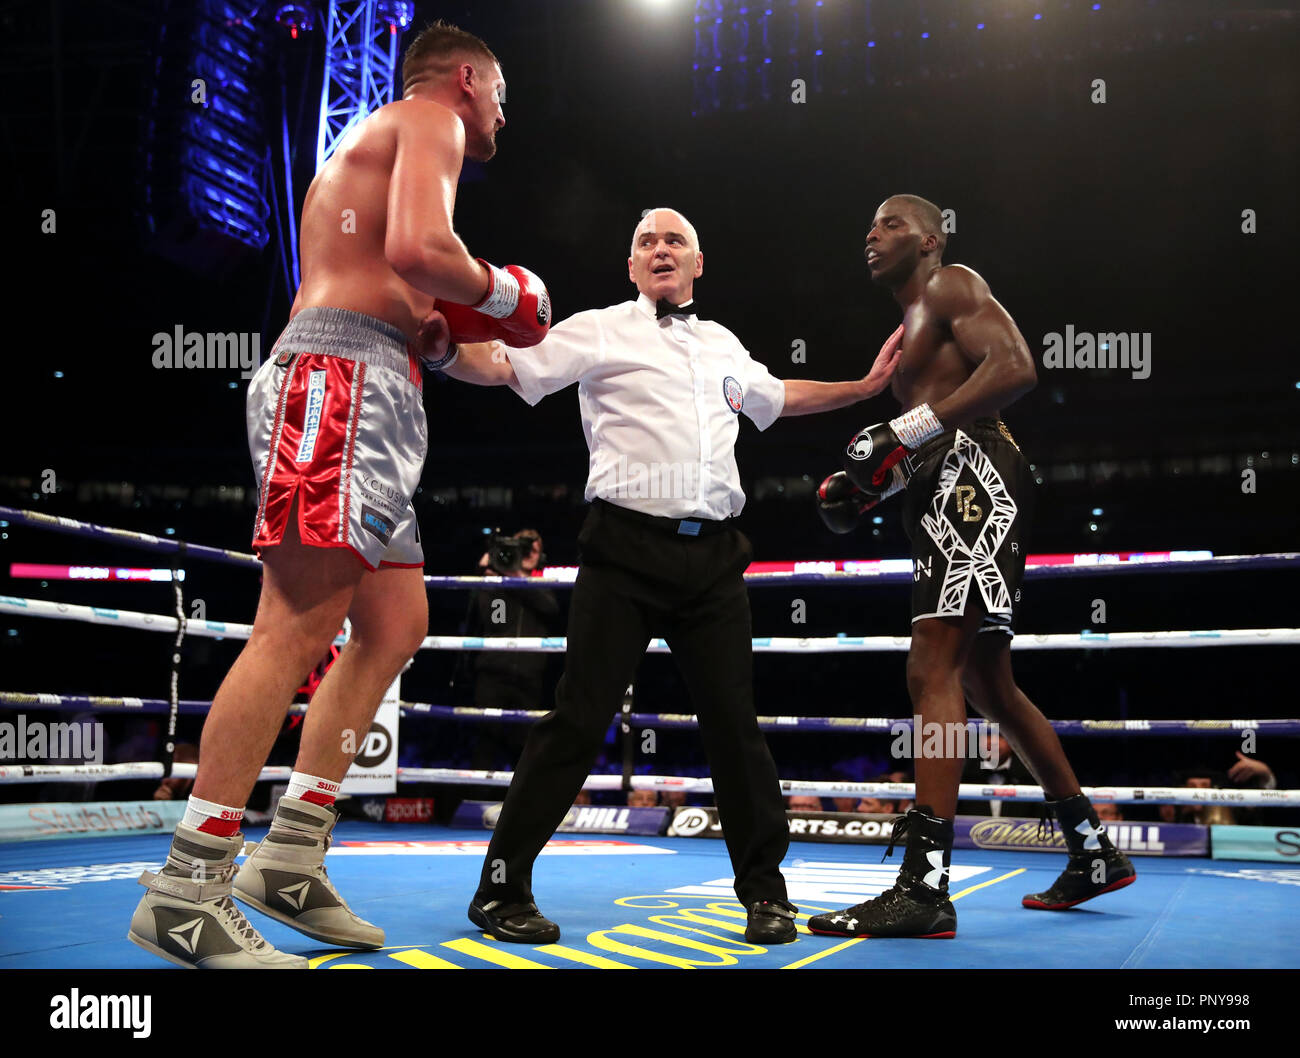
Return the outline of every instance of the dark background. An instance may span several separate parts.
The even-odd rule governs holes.
[[[716,79],[698,70],[697,5],[606,0],[497,0],[485,5],[417,3],[415,27],[441,16],[483,36],[501,59],[509,88],[497,159],[466,170],[455,212],[458,230],[475,255],[529,266],[547,281],[558,317],[631,298],[624,260],[641,209],[670,205],[695,221],[707,265],[697,293],[779,378],[843,379],[861,375],[900,316],[891,298],[869,285],[860,251],[875,206],[891,193],[916,192],[957,213],[946,259],[976,268],[1015,318],[1040,362],[1038,387],[1004,414],[1041,477],[1031,552],[1206,548],[1222,554],[1294,550],[1300,525],[1300,383],[1293,318],[1300,83],[1295,60],[1299,21],[1289,10],[1228,3],[1038,4],[1039,24],[1018,3],[831,3],[824,61],[784,50],[791,14],[780,0],[767,99],[729,63]],[[254,504],[238,372],[155,370],[151,335],[173,329],[260,332],[266,353],[290,305],[275,242],[218,270],[161,255],[143,220],[141,160],[160,33],[183,3],[8,3],[0,10],[6,203],[13,211],[0,503],[246,551]],[[513,394],[427,378],[430,453],[417,503],[430,573],[469,571],[487,526],[539,528],[552,563],[575,563],[587,459],[572,388],[530,409]],[[1293,647],[1031,653],[1016,661],[1025,689],[1053,717],[1258,717],[1296,715]],[[872,529],[835,538],[814,517],[811,494],[853,429],[894,414],[886,396],[841,412],[742,429],[738,456],[749,501],[742,522],[760,560],[906,555],[895,507]],[[1109,630],[1295,625],[1295,573],[1247,573],[1031,583],[1019,627],[1026,631],[1077,631],[1104,598]],[[5,617],[0,642],[0,689],[166,696],[168,638],[67,623]],[[849,659],[758,657],[760,714],[906,714],[901,655],[857,655]],[[904,633],[906,587],[753,591],[758,634]],[[294,40],[268,20],[267,125],[278,139],[282,83],[294,133],[298,205],[313,172],[322,41],[319,30]],[[1232,763],[1226,741],[1075,743],[1085,784],[1161,773],[1191,762]],[[1151,332],[1152,374],[1042,368],[1043,335],[1065,330]],[[0,527],[0,577],[14,561],[165,563],[147,555],[13,526]],[[159,612],[172,607],[171,587],[2,580],[0,592]],[[193,563],[185,589],[214,619],[251,620],[256,576]],[[189,641],[181,695],[210,697],[234,654],[234,644]],[[639,709],[690,712],[670,662],[650,657],[637,684]],[[450,657],[422,653],[403,696],[449,702]],[[783,775],[810,774],[826,744],[789,734],[772,742]],[[460,595],[431,594],[431,632],[453,633],[465,607]],[[1292,742],[1259,750],[1296,786]],[[58,234],[39,234],[39,212],[57,209]],[[790,625],[792,599],[808,601],[808,624]],[[790,102],[792,77],[808,81],[807,102]],[[439,726],[431,751],[459,752]],[[1094,79],[1105,79],[1107,102],[1090,102]],[[1257,471],[1256,492],[1242,493],[1242,470]],[[1257,233],[1241,232],[1245,209],[1256,211]],[[794,341],[806,342],[807,363],[790,362]],[[41,491],[44,471],[54,470],[57,492]],[[812,0],[795,3],[808,31]]]

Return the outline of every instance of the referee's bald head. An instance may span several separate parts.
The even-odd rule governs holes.
[[[674,304],[683,304],[693,298],[693,282],[703,274],[703,257],[695,227],[678,211],[665,207],[658,207],[644,211],[634,232],[628,260],[628,276],[639,292],[653,300],[667,300]]]
[[[701,249],[697,233],[691,222],[680,213],[668,207],[656,207],[644,211],[632,237],[631,250],[635,250],[639,238],[645,233],[656,234],[664,232],[677,231],[688,237],[692,249],[698,253]]]

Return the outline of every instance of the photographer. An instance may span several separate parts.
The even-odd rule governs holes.
[[[513,590],[485,589],[472,593],[467,625],[469,634],[487,637],[543,637],[551,634],[559,618],[559,605],[553,592],[545,589]],[[517,651],[484,651],[474,654],[474,705],[480,708],[537,709],[543,699],[543,685],[548,658],[546,654]],[[524,529],[511,538],[495,532],[478,564],[483,574],[507,577],[528,577],[545,564],[541,538],[536,530]],[[525,723],[480,724],[471,767],[492,769],[509,768],[517,757],[529,727]]]

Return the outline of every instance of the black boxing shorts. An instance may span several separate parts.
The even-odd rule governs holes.
[[[903,523],[911,542],[913,567],[912,623],[926,618],[961,616],[974,606],[985,612],[979,631],[1013,633],[1013,618],[1021,596],[1033,483],[1030,468],[1004,422],[979,418],[968,428],[948,431],[926,443],[907,459],[912,472],[904,498]]]

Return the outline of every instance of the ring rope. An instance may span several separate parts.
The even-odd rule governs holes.
[[[1083,648],[1087,649],[1300,644],[1300,628],[1237,629],[1118,632],[1108,633],[1016,634],[1012,644],[1018,650]],[[173,616],[0,595],[0,612],[163,632],[176,632],[179,620]],[[907,652],[911,637],[891,636],[864,637],[841,634],[834,637],[754,637],[751,644],[755,653],[795,654],[802,653]],[[538,653],[564,653],[567,637],[498,637],[428,636],[419,649],[461,651],[515,650]],[[186,622],[188,634],[216,638],[248,639],[252,625],[206,620]],[[664,639],[651,639],[648,653],[670,653]],[[341,635],[333,641],[339,646],[347,640]]]
[[[1244,807],[1300,805],[1300,790],[1241,790],[1153,787],[1082,787],[1082,792],[1095,802],[1195,805],[1225,804]],[[163,778],[162,763],[136,762],[100,765],[0,765],[0,784],[25,784],[62,781],[91,782]],[[915,783],[781,780],[782,794],[915,798]],[[714,792],[710,778],[634,775],[627,780],[620,774],[589,775],[582,788],[599,792],[625,790],[625,781],[633,788],[705,794]],[[398,768],[398,783],[437,783],[509,786],[514,772],[428,768]],[[958,789],[958,799],[1041,802],[1046,798],[1041,787],[961,783]],[[258,780],[287,781],[293,770],[290,766],[263,767]],[[174,778],[194,778],[198,772],[195,764],[177,763],[172,770]]]
[[[1050,720],[1052,727],[1059,735],[1105,737],[1113,735],[1171,737],[1236,736],[1247,730],[1274,737],[1300,737],[1300,719],[1132,719],[1128,720]],[[0,708],[67,711],[82,709],[112,713],[155,714],[168,710],[168,700],[12,692],[0,692]],[[900,724],[913,727],[913,718],[757,716],[761,730],[805,733],[858,731],[884,735]],[[531,723],[546,715],[546,711],[449,706],[402,701],[398,705],[403,716],[515,723]],[[698,726],[695,714],[628,713],[625,720],[633,729],[690,729]],[[181,700],[178,711],[186,715],[202,715],[210,709],[210,700]],[[983,731],[987,725],[983,721],[971,720],[974,732]],[[294,704],[289,713],[306,713],[307,704]],[[622,723],[625,715],[620,712],[611,723]]]
[[[1135,573],[1200,572],[1240,569],[1300,569],[1300,553],[1283,552],[1228,556],[1207,556],[1202,552],[1162,552],[1160,559],[1133,552],[1077,554],[1072,562],[1043,562],[1044,556],[1027,556],[1025,576],[1029,579]],[[139,549],[176,554],[247,568],[260,568],[261,562],[255,555],[79,521],[36,511],[0,506],[0,520],[9,520],[32,528],[108,540]],[[902,583],[912,581],[911,561],[907,559],[857,561],[812,561],[797,564],[806,568],[790,572],[747,572],[745,581],[753,586],[830,585],[873,581],[883,583]],[[568,570],[556,577],[424,576],[428,588],[480,590],[486,588],[517,590],[572,587],[577,570]]]

